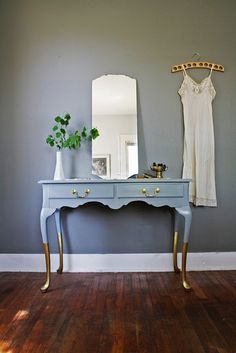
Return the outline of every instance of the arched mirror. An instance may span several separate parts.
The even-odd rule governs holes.
[[[106,179],[125,179],[138,172],[138,154],[137,131],[137,109],[136,86],[136,80],[132,78],[122,75],[105,75],[93,80],[92,86],[92,126],[96,127],[99,131],[100,135],[98,139],[92,141],[92,173]]]

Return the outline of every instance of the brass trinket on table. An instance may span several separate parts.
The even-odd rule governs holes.
[[[149,168],[151,168],[151,170],[156,172],[156,178],[163,178],[163,172],[167,170],[168,168],[165,164],[161,163],[157,163],[153,162],[153,165]]]

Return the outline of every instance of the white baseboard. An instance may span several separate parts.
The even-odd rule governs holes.
[[[172,260],[172,254],[168,253],[153,254],[151,253],[137,254],[64,254],[64,271],[67,272],[149,272],[164,272],[173,271]],[[236,270],[236,252],[210,252],[206,253],[189,253],[187,261],[187,271],[220,270]],[[27,272],[41,272],[45,271],[45,259],[43,254],[0,254],[0,272],[16,272],[20,271]],[[55,272],[58,266],[59,260],[58,254],[51,254],[51,268],[52,272]],[[181,254],[178,254],[179,265],[181,260]]]

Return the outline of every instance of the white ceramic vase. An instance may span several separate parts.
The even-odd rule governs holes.
[[[56,154],[56,165],[54,175],[54,180],[61,180],[65,179],[64,174],[62,162],[62,151],[57,151]]]

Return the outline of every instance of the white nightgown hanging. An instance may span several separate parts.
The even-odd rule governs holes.
[[[212,69],[210,75],[201,81],[201,83],[197,83],[188,75],[184,68],[184,80],[178,92],[180,94],[183,106],[184,122],[184,142],[183,165],[183,178],[188,178],[192,179],[189,192],[189,201],[194,203],[197,206],[217,206],[215,183],[215,168],[214,145],[214,134],[212,110],[212,102],[216,93],[211,80]]]

